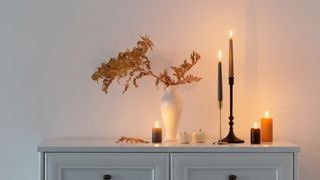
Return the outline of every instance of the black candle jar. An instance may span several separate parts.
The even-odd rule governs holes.
[[[258,128],[251,128],[251,144],[260,144],[261,142],[261,130]]]
[[[160,128],[152,128],[152,142],[155,143],[161,143],[162,141],[162,129]]]

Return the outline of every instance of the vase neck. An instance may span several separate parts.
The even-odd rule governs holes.
[[[175,93],[176,92],[177,86],[170,86],[166,88],[165,89],[165,93]]]

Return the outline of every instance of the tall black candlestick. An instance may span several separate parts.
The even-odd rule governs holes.
[[[223,142],[234,143],[244,143],[244,140],[238,138],[234,133],[233,126],[234,125],[233,118],[234,120],[233,113],[233,91],[234,77],[229,77],[230,94],[230,108],[229,125],[229,132],[227,136],[222,140]]]
[[[233,44],[232,35],[232,31],[230,31],[229,51],[229,77],[230,95],[230,107],[229,126],[229,132],[227,136],[222,140],[223,142],[234,143],[244,143],[244,140],[240,139],[237,137],[236,136],[233,129],[234,122],[232,121],[234,120],[233,113],[233,94],[234,76],[233,53]]]

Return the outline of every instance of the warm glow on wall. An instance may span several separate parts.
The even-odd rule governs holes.
[[[265,114],[265,118],[269,118],[269,113],[266,109]]]
[[[233,31],[231,30],[229,30],[229,36],[231,39],[233,35]]]
[[[223,60],[222,59],[222,51],[220,50],[219,49],[218,56],[219,61]]]

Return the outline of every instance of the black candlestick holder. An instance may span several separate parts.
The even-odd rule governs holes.
[[[233,89],[234,81],[234,77],[229,77],[230,94],[230,108],[229,125],[229,131],[228,136],[221,140],[224,142],[233,143],[244,143],[244,140],[241,139],[237,137],[236,136],[233,129],[234,122],[232,121],[234,120],[233,113]]]

